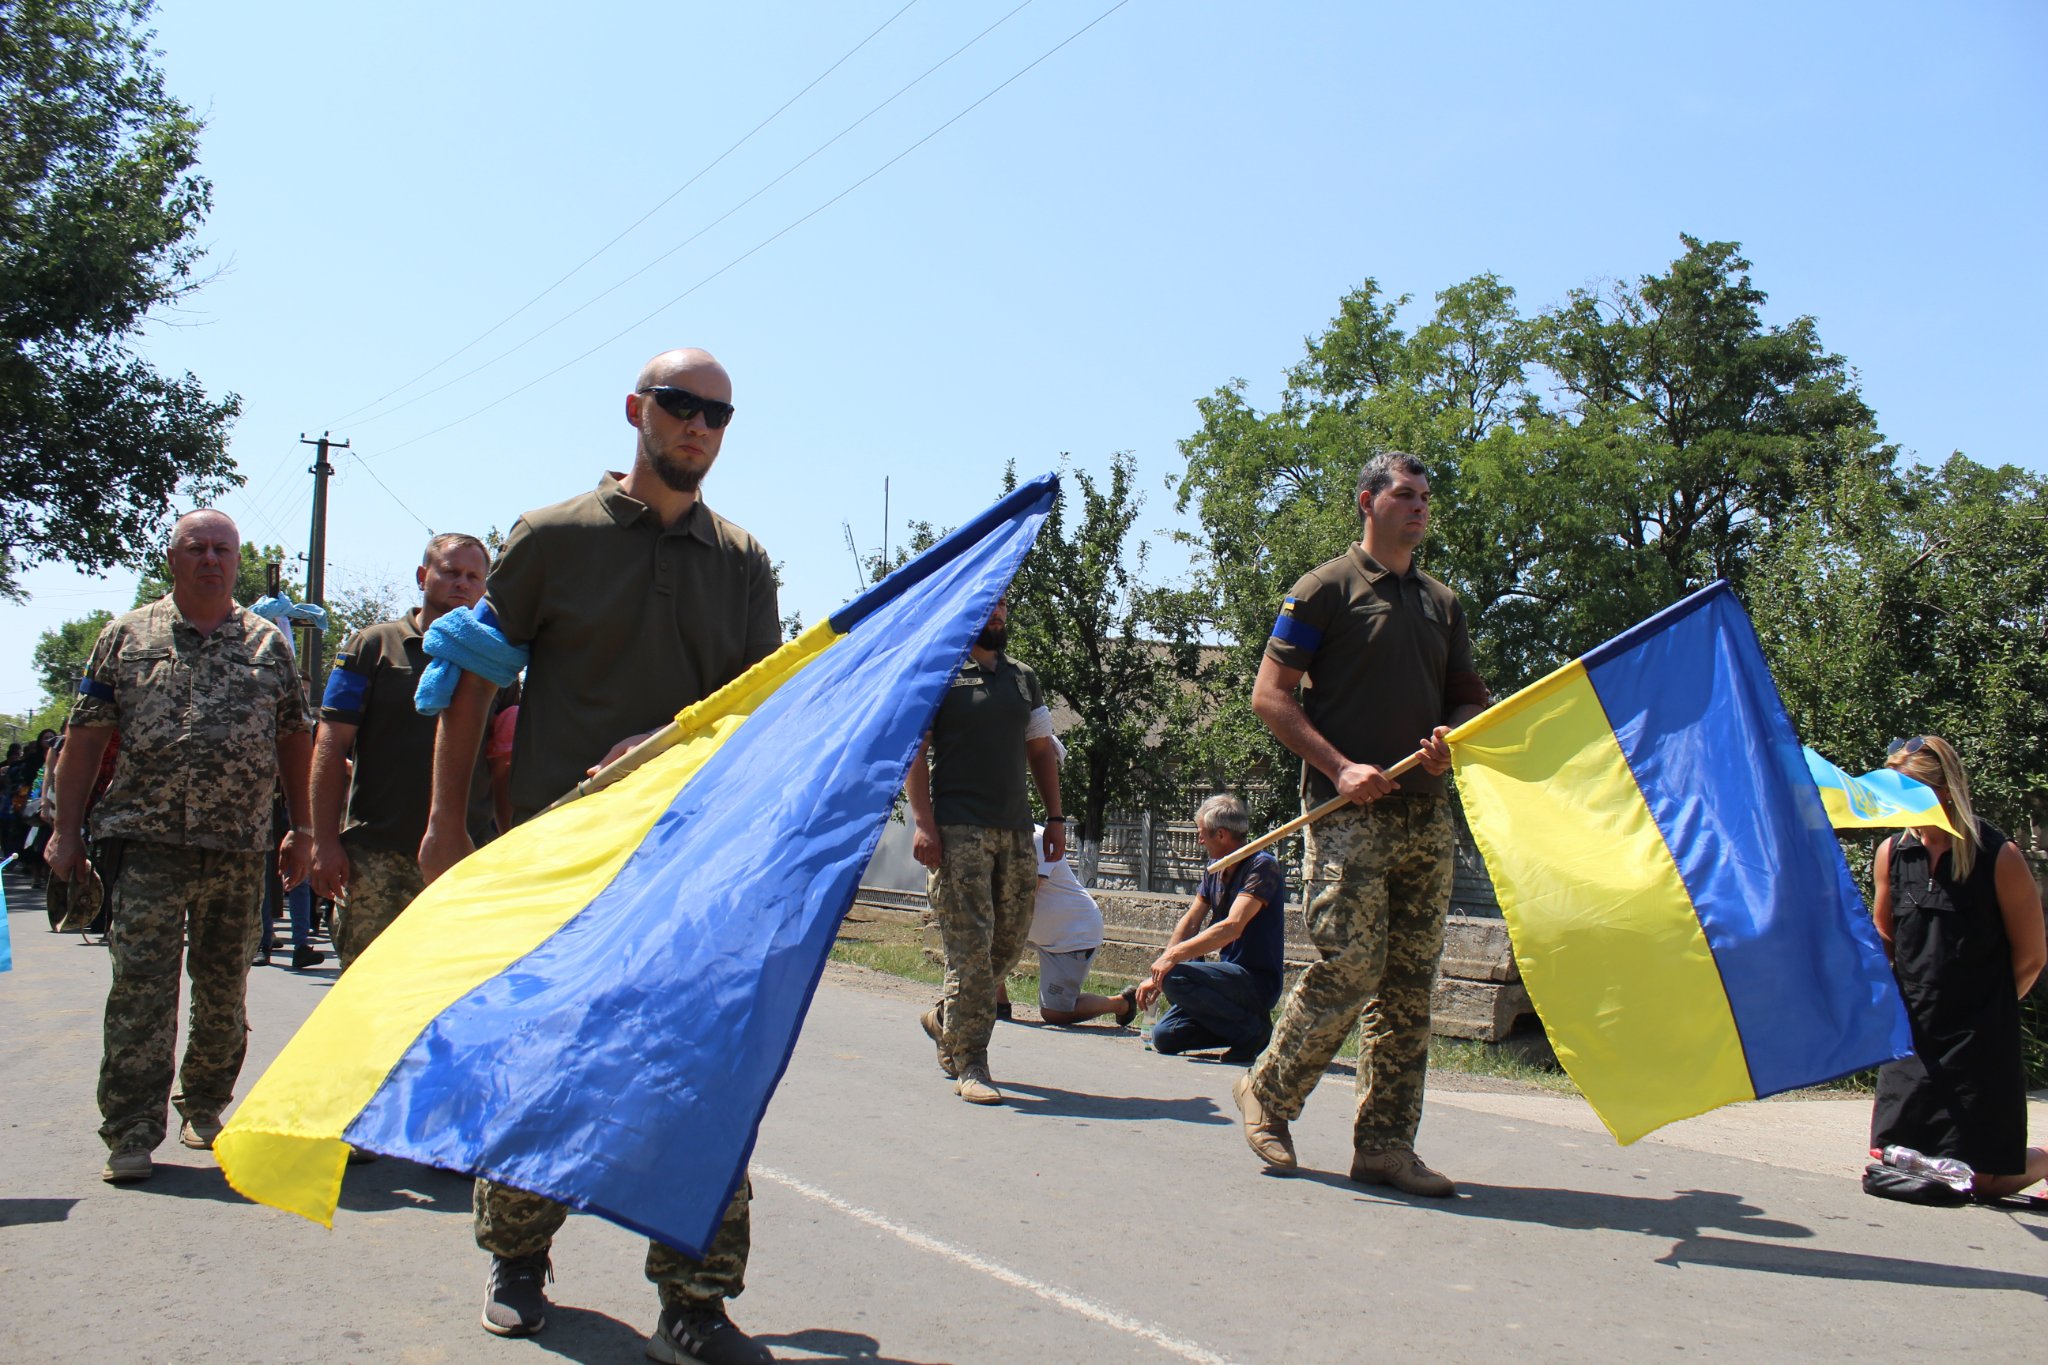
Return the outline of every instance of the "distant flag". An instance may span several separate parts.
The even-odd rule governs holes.
[[[677,716],[684,739],[614,785],[550,811],[479,850],[429,887],[336,984],[234,1114],[214,1148],[230,1184],[247,1196],[332,1226],[349,1145],[489,1178],[557,1199],[701,1256],[744,1172],[765,1107],[787,1063],[832,944],[921,738],[976,635],[1021,562],[1058,489],[1050,474],[1029,483],[711,697]]]
[[[0,880],[0,971],[12,970],[11,934],[9,924],[9,913],[6,905],[4,889],[4,880]],[[14,855],[9,855],[0,861],[0,870],[4,870],[14,859]]]
[[[1896,770],[1885,768],[1853,778],[1809,747],[1803,750],[1805,762],[1834,828],[1896,828],[1931,825],[1956,833],[1934,789]]]
[[[1903,1005],[1749,623],[1728,585],[1718,581],[1511,697],[1451,733],[1459,794],[1503,905],[1520,969],[1559,1058],[1615,1138],[1626,1144],[1665,1124],[1719,1106],[1817,1083],[1903,1055],[1912,1047]]]

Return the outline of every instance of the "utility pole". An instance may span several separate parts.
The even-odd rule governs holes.
[[[310,470],[315,480],[312,506],[307,579],[307,602],[324,607],[324,578],[328,481],[334,470],[327,457],[330,449],[349,449],[349,441],[332,442],[328,433],[324,432],[316,441],[300,436],[301,443],[316,446],[316,461]],[[322,695],[324,680],[322,676],[322,632],[309,627],[303,669],[305,675],[310,681],[313,695],[316,699]]]

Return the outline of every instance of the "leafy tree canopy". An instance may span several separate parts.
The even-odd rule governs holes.
[[[176,496],[204,502],[239,480],[226,449],[226,429],[239,410],[239,398],[210,399],[193,375],[164,376],[124,345],[152,311],[192,290],[200,249],[191,240],[210,204],[210,184],[195,171],[199,125],[187,107],[167,94],[146,29],[150,0],[0,0],[0,592],[13,593],[16,570],[59,558],[89,571],[142,560],[154,544]]]
[[[1200,738],[1208,764],[1224,772],[1290,773],[1296,766],[1249,713],[1250,684],[1278,603],[1295,578],[1358,538],[1355,480],[1363,461],[1385,448],[1410,450],[1432,467],[1435,529],[1421,560],[1465,601],[1481,669],[1502,696],[1717,576],[1744,584],[1756,547],[1815,481],[1892,462],[1842,358],[1824,350],[1811,318],[1769,327],[1738,245],[1682,238],[1683,253],[1665,273],[1574,294],[1533,318],[1520,312],[1512,289],[1490,274],[1447,287],[1412,333],[1399,325],[1408,297],[1387,297],[1371,279],[1347,296],[1322,336],[1310,338],[1274,410],[1253,408],[1240,379],[1199,401],[1200,429],[1183,443],[1178,505],[1198,514],[1198,579],[1189,599],[1227,649],[1208,677],[1213,713]],[[1277,816],[1292,800],[1281,782],[1264,814]]]

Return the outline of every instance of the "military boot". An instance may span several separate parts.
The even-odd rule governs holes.
[[[179,1140],[182,1145],[192,1150],[210,1150],[224,1127],[216,1116],[196,1115],[186,1118],[180,1125]]]
[[[1449,1178],[1427,1166],[1410,1147],[1395,1147],[1355,1153],[1349,1179],[1360,1184],[1388,1184],[1408,1194],[1436,1198],[1447,1198],[1456,1195],[1456,1186]]]
[[[921,1026],[936,1047],[938,1065],[947,1077],[954,1078],[959,1074],[953,1059],[944,1050],[942,1003],[925,1012],[920,1019]]]
[[[116,1149],[109,1154],[102,1172],[102,1179],[110,1183],[133,1183],[149,1179],[153,1174],[153,1160],[149,1150],[139,1146],[129,1146]]]
[[[1004,1103],[1004,1095],[993,1084],[985,1058],[975,1058],[961,1067],[956,1085],[956,1094],[967,1102],[982,1105],[992,1105]]]
[[[1243,1117],[1243,1130],[1246,1141],[1256,1155],[1270,1167],[1283,1170],[1294,1170],[1298,1165],[1287,1120],[1269,1115],[1251,1087],[1251,1073],[1247,1072],[1233,1084],[1233,1095]]]

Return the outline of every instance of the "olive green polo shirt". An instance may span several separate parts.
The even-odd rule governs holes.
[[[126,838],[191,848],[257,853],[271,846],[272,802],[279,778],[278,740],[310,729],[292,651],[275,625],[239,606],[211,634],[201,636],[168,596],[116,618],[103,629],[87,661],[69,724],[117,729],[121,743],[112,782],[92,816],[92,831],[98,838]]]
[[[1032,710],[1044,704],[1041,684],[1030,668],[999,652],[993,668],[985,669],[970,655],[949,686],[936,715],[931,734],[931,795],[936,823],[1029,831],[1033,824],[1029,800],[1025,732]]]
[[[753,536],[699,502],[672,528],[664,529],[652,509],[625,493],[617,474],[606,474],[595,490],[522,516],[509,535],[487,582],[487,600],[506,638],[532,649],[513,746],[510,796],[517,820],[529,817],[569,791],[619,740],[666,725],[678,711],[715,691],[780,646],[780,626],[773,566]]]
[[[1447,723],[1455,694],[1482,696],[1462,608],[1451,588],[1412,565],[1405,574],[1394,575],[1354,543],[1344,554],[1304,574],[1285,599],[1264,654],[1283,666],[1303,671],[1302,704],[1310,722],[1349,761],[1386,767],[1410,755],[1436,726]],[[1397,779],[1401,792],[1441,793],[1445,779],[1417,768]],[[1313,803],[1335,796],[1335,785],[1312,765],[1304,764],[1304,792]]]
[[[353,763],[342,838],[346,846],[415,854],[424,836],[431,802],[431,770],[437,720],[417,712],[414,699],[418,677],[426,665],[419,607],[402,617],[368,626],[347,640],[330,673],[320,714],[321,721],[354,725]],[[493,829],[488,768],[481,754],[472,781],[468,826],[472,840],[480,845],[490,839]]]

